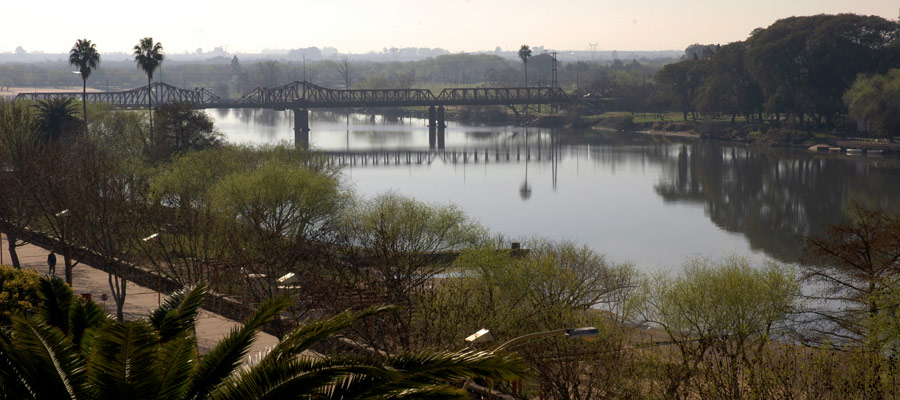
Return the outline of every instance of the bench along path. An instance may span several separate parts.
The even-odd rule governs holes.
[[[112,298],[107,273],[80,262],[73,268],[73,288],[76,294],[90,293],[94,301],[102,306],[108,314],[115,315],[115,304]],[[214,313],[201,309],[197,319],[197,334],[199,351],[204,354],[210,350],[239,323]],[[158,296],[157,291],[128,282],[127,293],[123,311],[127,321],[145,317],[158,306]],[[30,243],[16,248],[23,269],[32,269],[43,275],[48,275],[47,259],[49,251]],[[269,334],[260,331],[248,355],[254,355],[278,343],[277,339]],[[3,265],[11,265],[6,236],[2,234],[2,249],[0,253]],[[63,278],[64,274],[63,257],[57,253],[56,276]],[[104,293],[107,297],[106,301],[100,300]],[[167,297],[164,293],[161,301],[165,301]]]

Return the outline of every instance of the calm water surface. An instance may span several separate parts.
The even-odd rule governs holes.
[[[346,163],[344,178],[360,196],[369,197],[392,190],[426,202],[455,204],[493,231],[512,237],[541,236],[580,242],[618,261],[631,261],[644,271],[676,270],[688,256],[745,255],[755,259],[795,262],[800,253],[798,235],[821,232],[822,228],[841,219],[841,210],[853,199],[900,213],[900,161],[896,158],[853,157],[811,153],[804,150],[769,149],[582,130],[557,130],[515,127],[484,127],[451,123],[445,132],[444,149],[432,149],[425,120],[313,112],[311,118],[310,146]],[[218,110],[209,112],[229,142],[269,145],[293,140],[292,117],[286,112],[263,110]]]

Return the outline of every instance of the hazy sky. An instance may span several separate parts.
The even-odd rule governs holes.
[[[264,49],[287,49],[312,46],[337,48],[342,52],[360,53],[390,47],[439,47],[454,51],[492,50],[497,46],[512,51],[523,43],[561,50],[589,50],[589,43],[597,43],[598,50],[658,50],[683,49],[691,43],[725,43],[746,38],[752,29],[767,26],[780,18],[796,15],[850,12],[897,20],[899,3],[893,0],[499,0],[284,0],[215,1],[199,0],[160,0],[147,2],[115,0],[80,1],[40,0],[9,0],[3,5],[0,20],[0,52],[10,52],[20,45],[28,51],[40,50],[51,53],[67,52],[78,37],[94,40],[101,52],[128,52],[140,37],[150,36],[161,42],[168,53],[194,52],[199,46],[207,52],[220,45],[230,52],[258,52]]]

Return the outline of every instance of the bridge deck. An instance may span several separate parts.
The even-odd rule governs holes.
[[[257,88],[234,101],[225,100],[204,88],[189,90],[162,83],[153,83],[149,90],[145,87],[117,92],[93,92],[87,94],[87,101],[107,103],[119,108],[140,108],[148,106],[148,95],[154,107],[166,104],[182,102],[191,104],[197,109],[216,108],[268,108],[281,110],[287,109],[431,106],[496,105],[559,104],[571,102],[571,98],[560,88],[552,87],[466,88],[449,88],[443,90],[436,96],[428,89],[395,89],[343,90],[326,88],[306,82],[298,81],[290,84],[274,88]],[[64,97],[80,98],[81,93],[66,92],[20,93],[15,99],[39,100]]]

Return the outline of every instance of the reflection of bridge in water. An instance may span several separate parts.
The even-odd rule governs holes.
[[[446,164],[500,164],[528,162],[555,162],[559,159],[557,152],[546,149],[540,152],[533,148],[527,148],[523,145],[512,148],[453,148],[422,150],[414,149],[339,151],[320,151],[329,158],[331,164],[350,166],[382,166],[429,165],[438,160]]]

